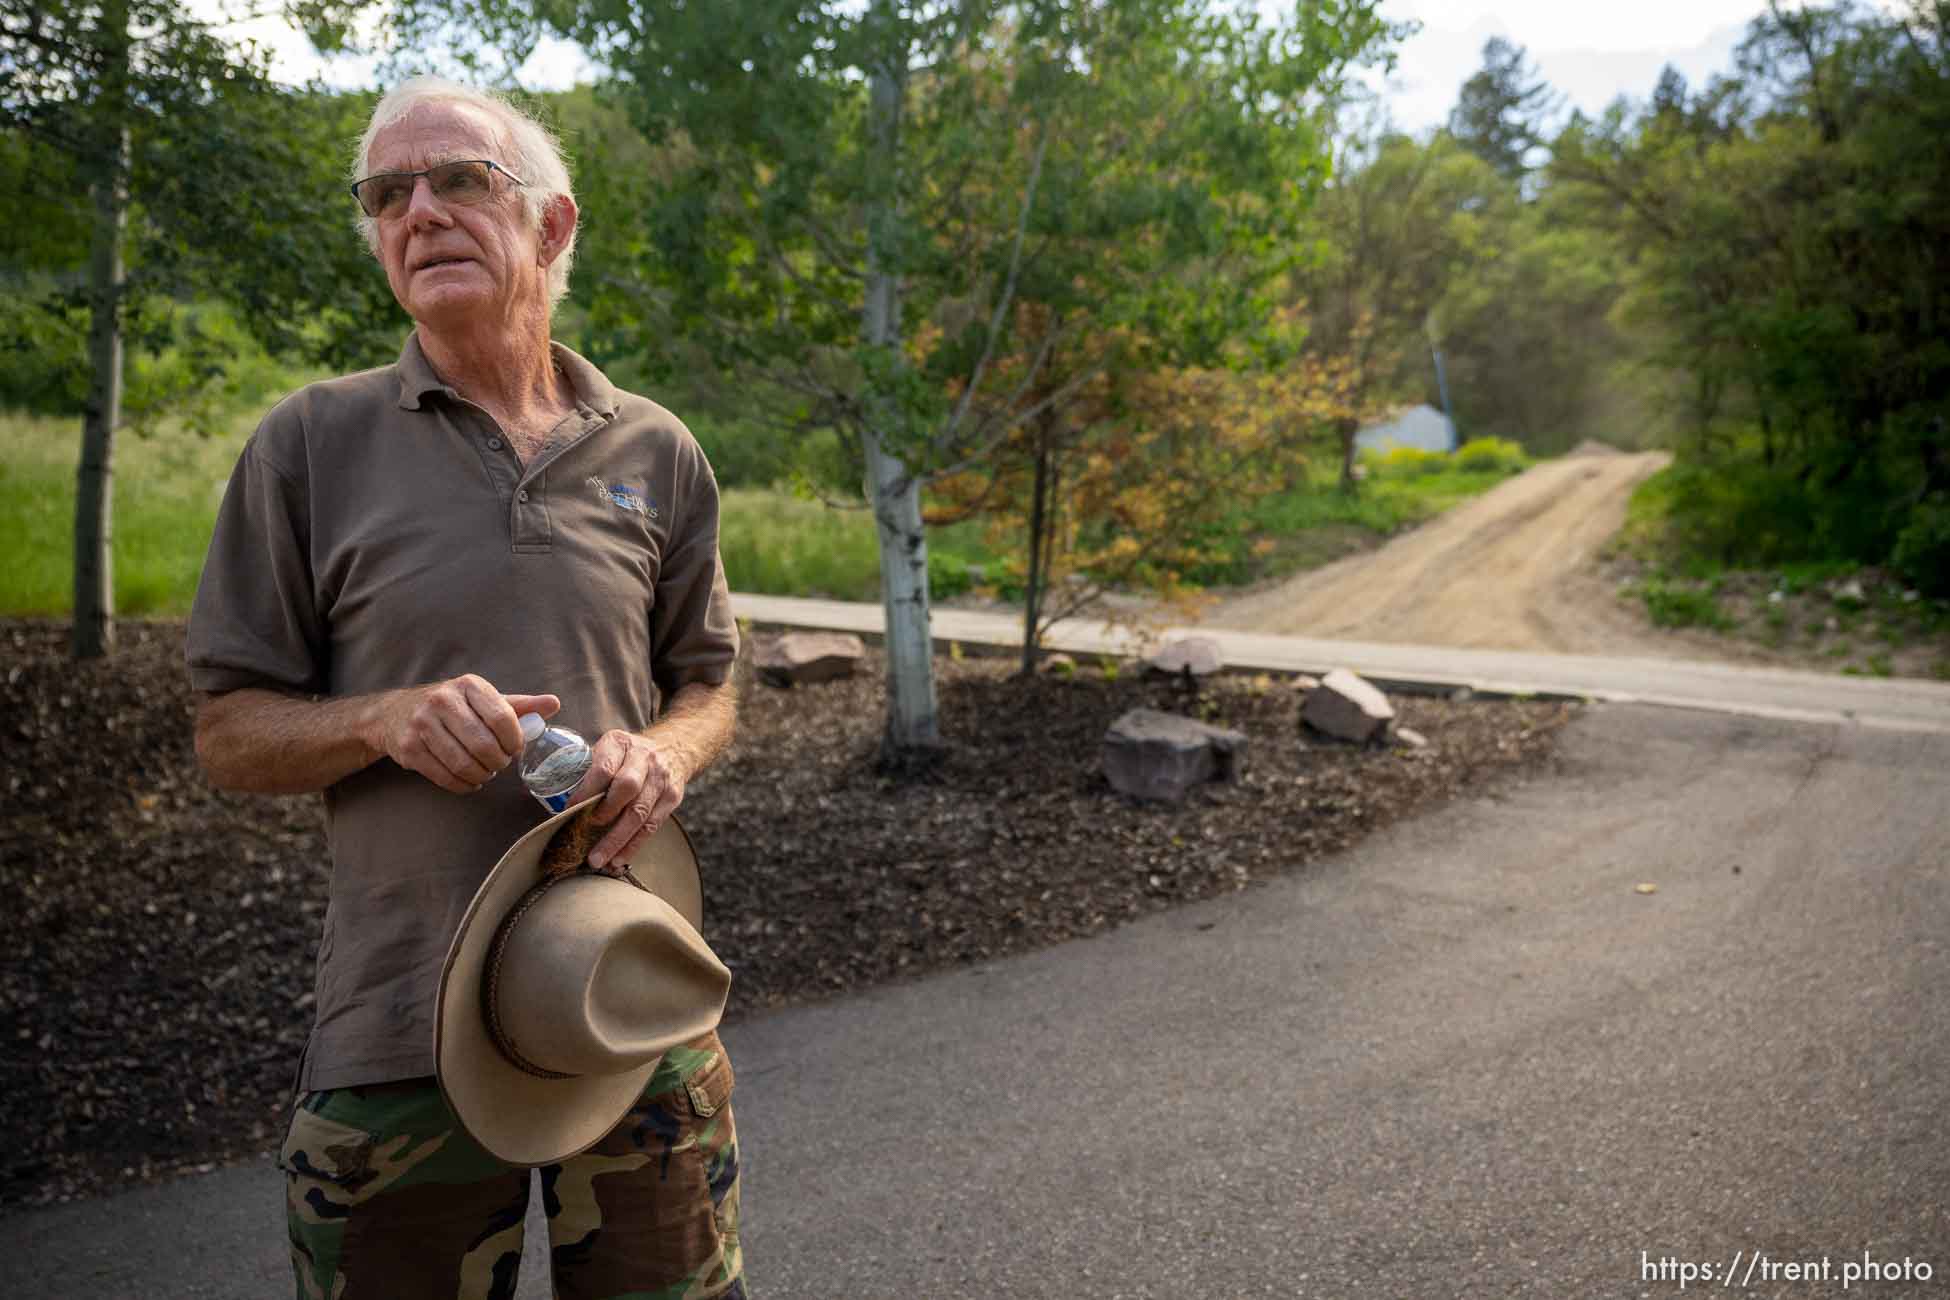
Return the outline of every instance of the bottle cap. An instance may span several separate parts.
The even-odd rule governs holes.
[[[519,722],[524,744],[531,743],[542,735],[546,725],[540,714],[531,713],[519,716]]]

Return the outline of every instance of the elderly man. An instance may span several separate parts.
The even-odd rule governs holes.
[[[512,1297],[530,1175],[491,1160],[454,1121],[433,1078],[433,1001],[448,943],[477,885],[505,848],[543,815],[510,765],[521,750],[520,713],[555,714],[597,739],[594,766],[574,798],[603,793],[592,866],[626,864],[732,736],[735,710],[728,679],[738,642],[718,553],[717,487],[700,448],[670,412],[612,386],[592,364],[550,339],[551,309],[565,291],[578,218],[565,167],[547,131],[501,100],[439,79],[417,79],[382,99],[358,148],[353,189],[369,243],[415,327],[395,365],[312,385],[276,406],[245,449],[228,488],[192,614],[188,650],[199,758],[217,785],[250,792],[323,792],[334,864],[318,957],[315,1024],[299,1066],[299,1096],[282,1154],[299,1297]],[[557,1296],[743,1296],[730,1065],[715,1034],[667,1054],[629,1117],[594,1150],[542,1171]]]

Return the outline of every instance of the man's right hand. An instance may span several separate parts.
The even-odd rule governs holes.
[[[479,675],[468,674],[440,682],[391,692],[384,698],[380,719],[380,749],[400,766],[419,774],[446,791],[463,794],[474,792],[517,757],[523,748],[518,715],[532,713],[548,719],[561,708],[556,695],[504,695]]]

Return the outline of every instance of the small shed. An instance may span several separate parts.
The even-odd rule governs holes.
[[[1442,413],[1426,403],[1397,413],[1389,419],[1365,427],[1357,432],[1355,440],[1357,449],[1383,453],[1398,447],[1410,447],[1433,452],[1448,453],[1455,450],[1456,438],[1453,423]]]

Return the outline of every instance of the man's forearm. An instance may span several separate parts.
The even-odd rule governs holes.
[[[288,794],[320,791],[382,757],[378,730],[383,694],[319,699],[247,687],[218,695],[200,695],[196,714],[195,745],[198,758],[213,783],[224,789],[263,794]]]
[[[247,689],[200,698],[196,727],[196,753],[214,782],[224,788],[256,793],[304,793],[323,789],[385,757],[452,793],[466,794],[477,790],[522,753],[520,713],[552,717],[561,703],[555,695],[504,694],[479,675],[465,674],[442,681],[364,695],[316,700],[262,689]]]
[[[713,763],[731,743],[736,725],[736,691],[730,680],[718,685],[694,683],[675,691],[658,721],[644,733],[659,749],[672,756],[687,780]]]

